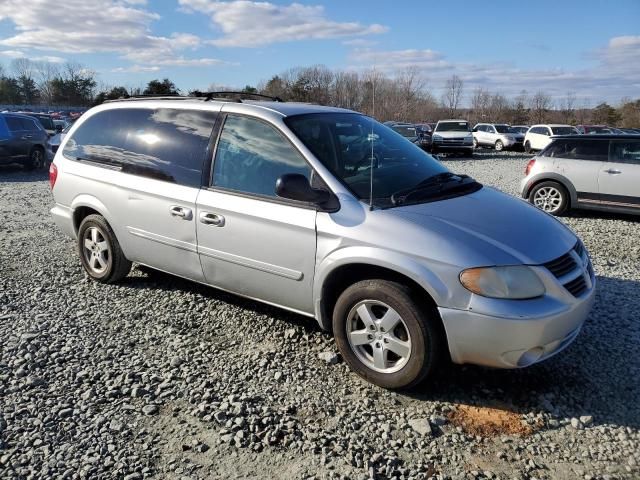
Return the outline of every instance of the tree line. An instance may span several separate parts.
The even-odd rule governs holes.
[[[390,75],[374,70],[360,72],[335,70],[322,65],[293,68],[271,77],[255,86],[246,85],[242,91],[273,96],[286,101],[295,101],[340,107],[359,111],[383,121],[392,120],[418,123],[447,118],[464,118],[472,122],[495,122],[514,124],[557,123],[580,124],[602,124],[621,127],[640,127],[640,100],[623,99],[617,107],[604,102],[592,108],[580,102],[575,92],[569,92],[561,98],[554,99],[542,90],[535,92],[524,91],[512,98],[479,86],[469,91],[463,79],[454,74],[447,80],[440,96],[435,95],[419,69],[407,68]],[[136,95],[173,95],[184,93],[168,78],[151,80],[145,87],[127,88],[123,86],[98,87],[96,74],[77,63],[55,64],[19,58],[12,61],[9,69],[0,68],[0,104],[21,105],[72,105],[88,107],[110,100]],[[235,90],[216,84],[210,84],[209,90]]]

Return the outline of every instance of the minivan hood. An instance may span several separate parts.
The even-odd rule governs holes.
[[[428,229],[435,227],[450,237],[446,241],[469,247],[478,259],[477,254],[481,253],[483,260],[491,265],[520,263],[534,265],[545,263],[566,253],[575,245],[577,238],[566,226],[556,219],[524,201],[488,187],[484,187],[480,190],[467,195],[445,200],[395,208],[394,213],[415,224]]]

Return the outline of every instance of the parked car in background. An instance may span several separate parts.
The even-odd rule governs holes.
[[[434,154],[440,152],[445,152],[460,153],[473,156],[473,137],[471,128],[469,124],[466,120],[454,120],[442,120],[438,121],[432,134],[432,145],[431,150]]]
[[[515,133],[519,133],[523,135],[524,136],[527,132],[529,130],[530,126],[526,125],[513,125],[509,128]]]
[[[30,116],[13,113],[0,113],[0,164],[4,165],[15,163],[23,165],[26,169],[31,170],[44,167],[51,158],[52,154],[48,142],[48,134],[39,122]]]
[[[547,124],[543,125],[533,125],[527,132],[524,139],[524,148],[527,153],[544,149],[551,141],[551,137],[557,135],[566,135],[579,134],[578,130],[574,127],[569,125],[555,124]]]
[[[49,114],[33,113],[26,113],[24,114],[36,119],[43,127],[46,131],[49,136],[52,136],[62,130],[62,128],[58,128],[54,122],[53,118]]]
[[[69,123],[66,128],[49,139],[49,142],[51,150],[55,155],[61,143],[64,139],[66,135],[69,131],[73,123]]]
[[[607,125],[577,125],[576,128],[580,134],[592,134],[605,133],[609,133]]]
[[[504,149],[521,149],[523,144],[524,136],[520,132],[516,133],[512,131],[509,125],[505,124],[500,124],[480,123],[473,127],[473,138],[474,148],[483,147],[489,147],[493,148],[497,151],[501,151]]]
[[[526,367],[557,354],[576,338],[595,298],[595,280],[584,245],[565,225],[507,194],[483,186],[470,177],[450,172],[439,162],[371,118],[349,110],[282,102],[181,99],[123,100],[96,106],[72,127],[59,148],[49,174],[55,205],[51,212],[58,226],[75,240],[81,264],[91,280],[109,284],[127,276],[133,261],[315,318],[324,329],[332,331],[345,362],[366,380],[388,389],[413,387],[436,371],[440,359],[505,368]],[[472,148],[470,129],[465,121],[441,122],[435,130],[461,136],[463,148]],[[581,286],[567,285],[553,266],[579,253],[571,268],[572,279],[582,278]]]
[[[594,135],[562,136],[556,138],[533,159],[529,161],[521,187],[522,196],[543,210],[554,215],[559,215],[573,208],[608,210],[624,213],[640,214],[640,135],[592,134]]]
[[[389,126],[390,128],[403,136],[413,143],[425,150],[429,150],[431,146],[431,133],[428,126],[424,127],[424,126],[406,123],[395,123]]]

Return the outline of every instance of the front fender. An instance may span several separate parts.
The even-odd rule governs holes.
[[[370,265],[385,268],[396,272],[409,278],[422,287],[433,299],[438,306],[448,304],[447,299],[451,298],[451,290],[427,264],[413,257],[397,252],[369,246],[354,246],[339,249],[326,256],[317,266],[314,278],[313,295],[315,316],[322,328],[329,328],[330,319],[325,319],[322,310],[322,293],[327,279],[336,269],[349,264]],[[455,269],[455,267],[442,265],[442,267]]]

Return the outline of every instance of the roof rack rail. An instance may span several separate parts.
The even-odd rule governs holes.
[[[191,96],[197,98],[202,98],[206,101],[215,99],[226,100],[226,97],[233,97],[230,99],[242,104],[242,97],[252,97],[265,98],[277,102],[285,102],[282,98],[275,96],[271,96],[262,94],[243,91],[215,91],[205,92],[195,91],[191,92]]]
[[[186,100],[192,98],[187,96],[176,94],[138,94],[136,95],[132,95],[122,96],[116,99],[109,99],[104,101],[103,103],[117,102],[122,101],[130,101],[151,99],[155,99],[180,100]]]

